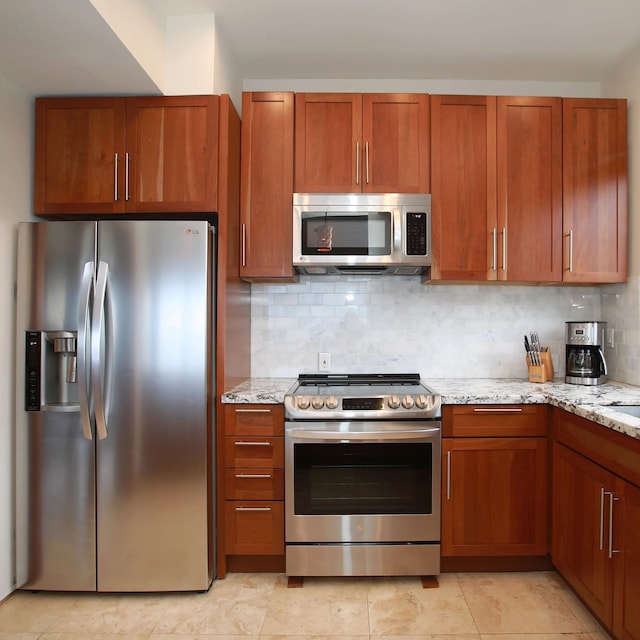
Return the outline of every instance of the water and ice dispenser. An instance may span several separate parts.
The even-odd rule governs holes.
[[[79,411],[79,406],[77,383],[77,331],[26,331],[26,372],[25,411]]]

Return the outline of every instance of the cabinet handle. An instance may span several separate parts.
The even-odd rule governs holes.
[[[604,549],[604,512],[605,492],[605,488],[601,486],[600,495],[600,520],[599,543],[599,549],[602,550]]]
[[[118,167],[119,159],[117,151],[114,155],[114,201],[118,201],[119,194],[118,193]]]
[[[127,151],[125,154],[125,200],[128,201],[130,200],[129,181],[129,169],[130,157]]]
[[[369,175],[369,145],[368,141],[366,141],[365,146],[365,158],[366,180],[366,184],[369,184],[370,180]]]
[[[492,242],[493,246],[492,261],[491,270],[496,272],[497,268],[497,229],[498,228],[494,227],[492,233]]]
[[[568,235],[569,241],[569,265],[568,269],[569,273],[573,273],[573,230],[571,230]]]
[[[609,531],[608,552],[608,556],[611,560],[613,554],[620,553],[620,550],[613,550],[613,510],[614,502],[619,501],[619,498],[615,496],[613,492],[607,492],[609,499]]]
[[[235,478],[240,479],[269,479],[272,477],[271,474],[249,474],[237,473],[239,474],[235,474]]]
[[[244,268],[246,265],[246,224],[244,223],[242,224],[241,241],[241,263]]]
[[[271,409],[236,409],[235,412],[238,413],[267,413],[267,414],[271,413]]]
[[[238,507],[235,507],[235,511],[255,511],[266,512],[271,511],[271,507],[247,507],[242,506]]]
[[[524,409],[515,407],[505,408],[488,408],[474,407],[474,413],[522,413]]]
[[[262,446],[266,447],[271,446],[271,442],[267,441],[265,442],[243,441],[236,441],[235,444],[237,446]]]
[[[503,227],[502,232],[502,270],[506,272],[507,266],[507,244],[506,227]]]
[[[359,171],[360,165],[360,144],[358,140],[356,143],[356,185],[359,185],[360,179]]]
[[[446,489],[446,496],[447,500],[450,500],[451,477],[451,453],[449,450],[447,453],[447,466]]]

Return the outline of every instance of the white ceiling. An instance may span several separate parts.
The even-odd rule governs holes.
[[[618,62],[640,44],[640,0],[145,0],[154,10],[166,15],[215,13],[217,33],[236,60],[243,78],[336,79],[421,79],[601,82]],[[27,88],[32,94],[155,93],[159,90],[87,0],[0,0],[0,72]]]

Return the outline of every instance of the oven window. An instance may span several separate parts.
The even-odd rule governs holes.
[[[391,212],[373,212],[358,214],[351,214],[345,213],[339,214],[303,212],[301,217],[302,231],[302,255],[363,255],[382,256],[391,255],[392,244],[391,223]]]
[[[414,514],[432,514],[432,443],[376,443],[294,444],[294,515]]]

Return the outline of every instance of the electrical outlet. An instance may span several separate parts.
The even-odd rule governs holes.
[[[607,329],[606,336],[606,342],[607,342],[606,346],[610,348],[614,348],[615,346],[615,334],[614,329]]]
[[[318,372],[329,372],[331,369],[331,353],[322,352],[318,354]]]

